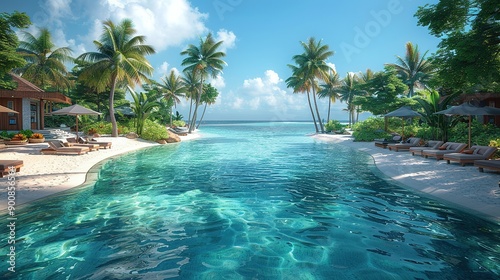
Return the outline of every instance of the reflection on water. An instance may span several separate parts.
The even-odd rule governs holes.
[[[500,275],[500,249],[499,226],[479,219],[393,185],[378,177],[368,156],[338,145],[320,142],[305,136],[311,124],[291,123],[256,123],[206,126],[203,130],[204,138],[195,141],[152,148],[112,160],[104,165],[98,182],[40,201],[18,211],[16,276],[20,279],[198,279],[333,279],[378,279],[498,279]],[[7,230],[2,227],[2,242],[6,245]],[[4,262],[0,275],[9,277]]]

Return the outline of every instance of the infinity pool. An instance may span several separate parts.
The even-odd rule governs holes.
[[[205,125],[202,129],[203,138],[178,144],[154,147],[110,160],[102,166],[98,181],[36,202],[17,210],[16,233],[16,274],[7,271],[7,261],[2,261],[1,279],[324,279],[500,279],[500,226],[468,214],[395,185],[379,174],[370,156],[339,145],[320,141],[307,136],[313,127],[310,123],[229,123]],[[6,260],[8,228],[1,226],[2,255]],[[3,212],[2,222],[8,217]]]

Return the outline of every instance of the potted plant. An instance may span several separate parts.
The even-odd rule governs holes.
[[[14,135],[13,136],[9,141],[5,141],[4,143],[10,145],[8,144],[13,145],[26,144],[28,139],[26,135],[22,133],[18,133]]]
[[[44,135],[40,133],[34,133],[29,139],[29,143],[43,143],[45,140]]]

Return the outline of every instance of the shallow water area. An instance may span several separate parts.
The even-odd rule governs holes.
[[[336,279],[498,279],[500,275],[500,248],[499,225],[478,218],[400,187],[380,177],[369,156],[340,145],[320,141],[307,136],[314,127],[311,123],[251,122],[211,123],[202,127],[203,138],[175,145],[158,146],[110,160],[102,166],[98,181],[34,203],[20,209],[16,217],[16,276],[20,279],[331,279],[333,274]],[[12,277],[4,262],[0,273],[1,277]],[[7,244],[7,229],[1,228],[2,244]]]

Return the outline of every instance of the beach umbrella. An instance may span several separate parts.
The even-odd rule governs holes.
[[[450,108],[434,113],[434,114],[455,115],[461,115],[468,116],[468,146],[471,147],[471,117],[479,115],[500,115],[500,108],[497,108],[485,106],[483,107],[475,106],[467,102],[460,105],[450,107]]]
[[[404,118],[410,118],[417,117],[421,117],[421,114],[413,110],[409,107],[407,106],[403,106],[398,109],[388,113],[383,116],[388,117],[401,117],[402,119],[402,138],[404,138]]]
[[[18,112],[11,109],[7,107],[3,106],[0,105],[0,113],[15,113],[17,114]]]
[[[101,115],[102,113],[97,112],[90,109],[77,104],[71,106],[63,108],[59,110],[55,111],[52,112],[53,115],[72,115],[76,117],[76,133],[78,139],[78,116],[81,115]]]

